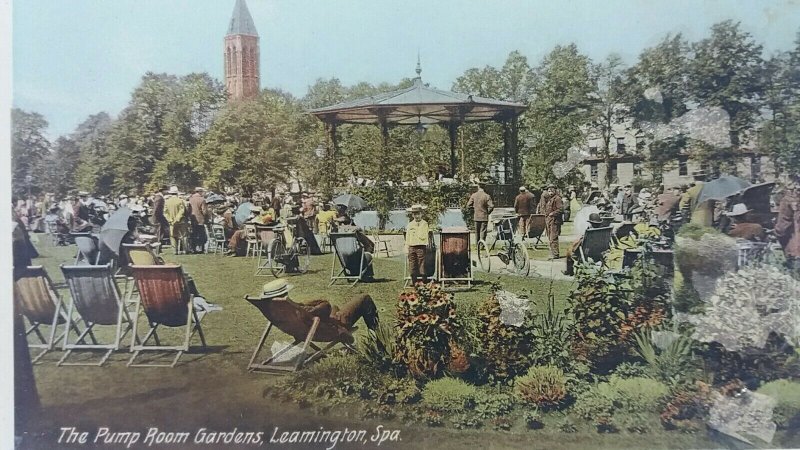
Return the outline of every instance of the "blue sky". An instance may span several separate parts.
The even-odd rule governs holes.
[[[301,97],[317,78],[339,77],[343,83],[395,81],[412,76],[418,49],[422,56],[423,80],[446,90],[467,68],[488,65],[501,66],[509,51],[520,50],[533,66],[555,45],[573,42],[596,61],[615,51],[632,63],[641,50],[653,45],[668,33],[682,32],[690,41],[703,38],[713,23],[727,19],[737,20],[765,46],[765,54],[790,48],[800,26],[800,0],[751,1],[653,0],[555,1],[489,0],[246,0],[261,37],[262,87],[279,88]],[[235,0],[17,0],[13,2],[13,106],[42,113],[50,123],[49,135],[53,137],[70,132],[89,115],[103,110],[115,115],[124,107],[133,88],[146,71],[180,74],[204,71],[222,80],[222,42]]]

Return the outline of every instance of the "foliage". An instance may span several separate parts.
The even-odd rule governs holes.
[[[378,328],[374,332],[369,332],[363,335],[357,343],[357,348],[363,359],[382,371],[385,371],[393,368],[393,359],[396,352],[396,337],[394,327],[385,321],[379,323]]]
[[[565,417],[558,426],[558,428],[561,432],[566,433],[574,433],[578,431],[577,428],[573,422],[569,417]]]
[[[789,428],[791,425],[800,421],[800,382],[784,379],[767,382],[759,388],[757,392],[772,397],[776,403],[773,413],[773,417],[778,426],[784,428]]]
[[[566,46],[557,46],[546,56],[536,70],[536,82],[533,92],[534,96],[528,111],[529,129],[524,136],[528,148],[524,156],[524,180],[530,185],[542,185],[548,182],[558,182],[552,170],[554,163],[565,160],[569,148],[582,145],[585,140],[581,127],[587,123],[593,103],[591,99],[596,87],[591,75],[591,63],[588,57],[580,53],[574,43]],[[580,177],[575,169],[572,178]]]
[[[578,265],[575,278],[577,286],[569,296],[574,301],[573,312],[577,337],[582,340],[609,338],[619,334],[619,329],[626,316],[626,310],[630,306],[632,286],[629,280],[615,276],[615,274],[601,267],[590,265]]]
[[[616,367],[613,372],[613,375],[619,378],[626,378],[641,377],[646,374],[647,366],[637,362],[633,362],[625,361]]]
[[[530,314],[526,314],[525,322],[519,326],[508,324],[502,320],[501,315],[503,311],[498,296],[503,294],[499,287],[495,285],[491,296],[480,304],[477,314],[478,353],[485,369],[489,381],[503,381],[508,380],[524,372],[530,365],[531,355],[535,348],[531,331]]]
[[[636,350],[646,363],[645,374],[654,379],[673,386],[683,381],[692,369],[692,363],[691,340],[680,334],[670,331],[656,331],[652,329],[645,329],[635,335]]]
[[[472,429],[481,427],[483,423],[475,414],[467,412],[455,415],[451,420],[451,422],[456,429]]]
[[[599,418],[608,421],[619,412],[629,414],[644,413],[657,411],[669,392],[669,388],[664,384],[653,379],[640,377],[632,378],[620,378],[613,375],[608,382],[599,383],[578,396],[572,411],[585,420],[595,420]]]
[[[574,324],[567,316],[572,310],[568,307],[562,310],[557,310],[555,304],[555,296],[551,288],[544,311],[535,315],[532,320],[531,331],[531,337],[533,344],[530,355],[531,364],[542,365],[550,365],[567,370],[573,369],[575,362],[570,351],[571,343],[574,333]]]
[[[565,399],[567,395],[567,378],[561,369],[553,366],[534,366],[529,369],[525,375],[515,378],[514,382],[516,394],[524,401],[534,404],[542,408],[557,408]]]
[[[598,155],[605,164],[609,164],[611,156],[611,142],[615,132],[619,132],[621,126],[627,131],[631,129],[630,112],[627,105],[623,100],[625,96],[624,83],[624,65],[620,56],[615,53],[607,57],[605,61],[593,67],[593,79],[597,86],[594,97],[595,101],[592,108],[588,125],[588,130],[593,135],[600,138],[602,146],[598,148]],[[606,178],[604,186],[612,184],[611,171],[606,171]]]
[[[515,403],[515,397],[509,393],[501,391],[497,389],[489,388],[483,388],[478,390],[475,399],[475,405],[474,410],[480,418],[487,419],[508,414],[513,410]]]
[[[422,393],[422,401],[425,406],[440,412],[461,412],[474,407],[478,390],[473,386],[459,379],[447,377],[433,380],[425,384]]]
[[[360,398],[372,398],[379,392],[384,392],[387,378],[379,373],[372,367],[362,362],[358,355],[350,354],[329,356],[284,380],[268,392],[274,396],[287,398],[288,400],[308,402],[314,398],[323,398],[329,403],[341,403],[354,401]]]
[[[709,229],[697,238],[687,237],[692,236],[693,228],[684,235],[683,230],[684,226],[676,237],[675,246],[675,261],[684,278],[690,280],[694,273],[717,277],[735,269],[737,262],[738,254],[735,240],[722,234],[715,230]]]
[[[687,432],[695,432],[704,429],[705,427],[701,420],[707,417],[710,406],[711,388],[706,384],[698,381],[692,386],[687,387],[675,393],[668,400],[660,415],[662,426],[667,429],[675,429]]]
[[[425,284],[419,283],[417,285],[406,289],[400,294],[397,310],[398,319],[397,326],[398,330],[395,349],[394,362],[401,364],[416,378],[434,378],[440,376],[446,371],[461,373],[469,367],[466,355],[455,340],[454,335],[459,331],[461,326],[457,318],[455,306],[451,295],[442,290],[438,284],[434,283]]]
[[[42,115],[28,112],[14,108],[11,115],[11,135],[12,139],[11,146],[11,165],[12,185],[15,195],[24,195],[29,187],[40,186],[42,182],[40,169],[50,152],[50,144],[44,134],[48,124]],[[25,178],[30,177],[30,184]]]

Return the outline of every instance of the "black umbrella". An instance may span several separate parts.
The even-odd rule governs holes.
[[[349,212],[355,212],[363,210],[368,207],[367,203],[360,197],[356,195],[347,193],[349,194],[343,194],[334,198],[333,201],[334,204],[339,205],[346,206]]]
[[[734,195],[738,194],[751,185],[748,181],[734,176],[725,175],[710,182],[704,183],[697,200],[697,205],[700,205],[709,200],[724,200]]]
[[[223,203],[226,201],[225,197],[219,194],[216,194],[212,193],[206,197],[206,201],[208,204],[219,203]]]
[[[101,246],[105,246],[116,255],[119,255],[120,248],[122,240],[126,234],[130,231],[129,224],[129,219],[133,214],[132,210],[127,207],[122,207],[111,214],[103,226],[100,233],[100,238]]]

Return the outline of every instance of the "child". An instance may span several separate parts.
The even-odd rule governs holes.
[[[424,209],[423,205],[416,204],[407,210],[412,215],[412,219],[407,226],[405,239],[408,252],[408,264],[412,283],[415,285],[420,278],[423,283],[427,283],[427,277],[425,273],[425,264],[426,248],[428,244],[429,227],[427,222],[422,219],[422,212]]]

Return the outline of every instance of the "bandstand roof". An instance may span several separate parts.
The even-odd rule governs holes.
[[[424,85],[419,75],[410,87],[311,110],[310,113],[326,123],[339,124],[380,124],[384,121],[390,125],[407,125],[445,123],[461,124],[470,122],[499,121],[513,118],[520,115],[527,107],[523,104],[434,89]]]

